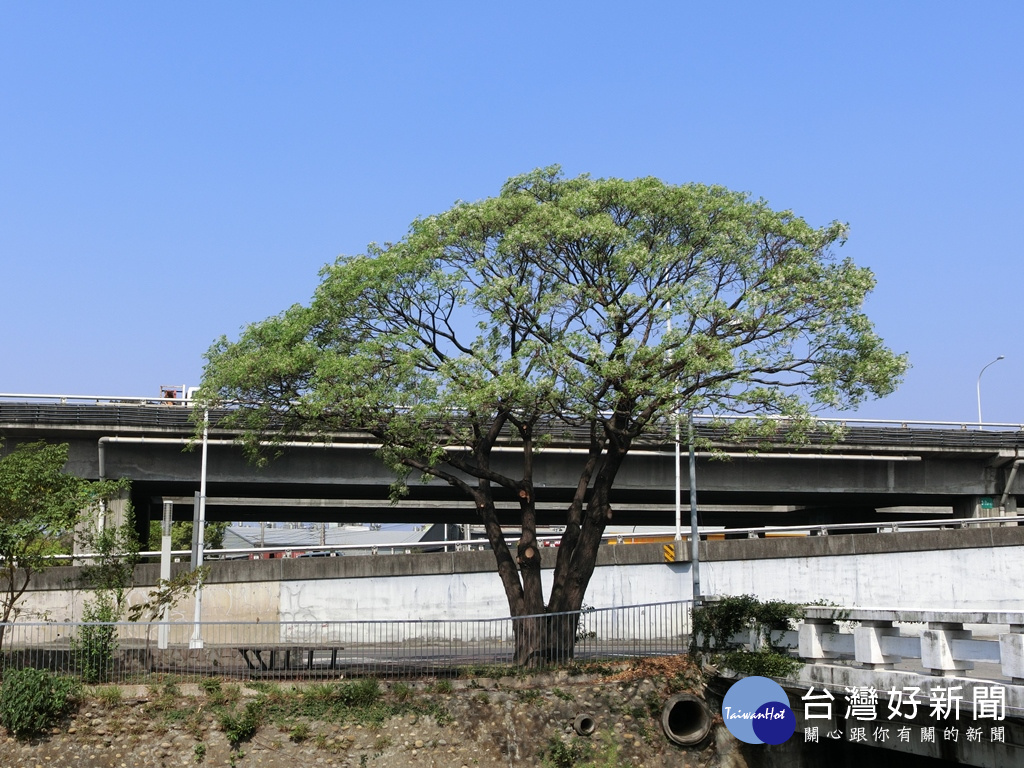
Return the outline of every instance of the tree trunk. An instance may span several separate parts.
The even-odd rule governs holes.
[[[513,664],[529,668],[538,668],[571,662],[575,656],[575,649],[580,616],[578,612],[553,614],[543,614],[513,618],[514,655]]]

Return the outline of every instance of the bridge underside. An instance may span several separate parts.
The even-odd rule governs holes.
[[[1024,432],[955,429],[851,428],[839,443],[826,438],[804,445],[750,445],[728,441],[710,425],[697,424],[697,434],[722,453],[698,455],[696,472],[699,515],[701,525],[742,527],[863,522],[868,525],[921,514],[929,517],[1013,514],[1024,495]],[[479,523],[473,503],[454,488],[438,480],[423,484],[411,477],[408,495],[393,506],[388,493],[395,476],[381,461],[368,435],[339,435],[328,445],[310,442],[287,443],[279,457],[259,468],[250,463],[230,433],[211,429],[207,474],[207,519],[214,521]],[[69,472],[85,478],[128,478],[139,528],[162,516],[163,500],[172,500],[175,520],[193,519],[193,498],[200,488],[201,452],[193,442],[194,428],[188,409],[137,404],[80,405],[0,402],[0,451],[9,452],[20,443],[41,439],[70,444]],[[671,438],[652,438],[631,452],[619,472],[612,497],[613,525],[674,526],[677,460]],[[587,450],[569,439],[545,447],[535,459],[534,485],[540,525],[561,525]],[[497,446],[492,457],[494,470],[513,478],[521,474],[522,458],[516,445]],[[518,504],[510,492],[494,490],[500,521],[511,525],[519,522]],[[682,516],[689,520],[689,497],[685,454],[682,460]]]
[[[352,523],[447,523],[472,524],[481,522],[470,499],[459,497],[451,488],[411,486],[409,495],[393,505],[381,486],[290,486],[286,491],[277,485],[239,484],[211,484],[207,491],[206,518],[212,521],[258,521]],[[855,493],[845,499],[836,494],[777,492],[705,491],[699,493],[698,510],[701,525],[736,527],[866,522],[870,523],[914,515],[910,510],[936,517],[953,514],[955,500],[941,495],[878,496],[874,498]],[[613,494],[613,525],[659,526],[672,527],[676,520],[674,490],[654,489],[645,490],[627,489]],[[193,520],[196,489],[194,484],[148,483],[134,482],[132,492],[134,508],[142,515],[158,519],[165,499],[174,502],[174,520]],[[569,490],[545,489],[537,493],[538,524],[548,526],[563,524],[570,499]],[[496,508],[503,526],[519,523],[519,505],[510,494],[496,494]],[[681,502],[684,521],[689,521],[689,491],[684,487]]]

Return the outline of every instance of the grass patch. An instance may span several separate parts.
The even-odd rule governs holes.
[[[90,691],[103,709],[111,710],[119,708],[124,703],[123,698],[123,690],[117,686],[101,686]]]
[[[453,689],[453,686],[450,680],[443,679],[436,681],[430,685],[429,690],[431,693],[448,695],[452,693]]]
[[[331,684],[323,683],[289,691],[276,690],[270,695],[260,695],[257,700],[265,717],[278,722],[290,722],[301,719],[338,723],[355,723],[372,726],[381,725],[393,716],[414,714],[432,717],[440,723],[451,721],[451,716],[443,705],[424,696],[416,696],[415,690],[407,685],[399,683],[384,691],[377,679],[369,678],[348,682]]]
[[[413,690],[409,685],[399,682],[391,686],[390,692],[397,702],[405,702],[412,696]]]
[[[509,677],[520,678],[528,676],[531,671],[519,666],[509,665],[483,664],[476,664],[458,668],[457,677],[464,678],[489,678],[496,679],[504,677]]]

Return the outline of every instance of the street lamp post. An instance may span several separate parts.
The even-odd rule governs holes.
[[[979,429],[982,429],[982,415],[981,392],[980,386],[982,375],[987,368],[993,364],[1005,358],[1005,355],[999,355],[998,357],[983,367],[979,373],[977,381],[977,397],[978,417]]]

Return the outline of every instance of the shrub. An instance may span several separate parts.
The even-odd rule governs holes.
[[[48,731],[60,718],[76,707],[81,695],[81,684],[72,678],[55,675],[47,670],[25,669],[10,669],[5,671],[0,693],[0,721],[15,738],[24,739]]]
[[[230,743],[236,745],[251,738],[256,733],[263,721],[260,701],[249,701],[241,713],[236,715],[226,711],[219,713],[218,717],[220,725]]]
[[[80,627],[77,637],[72,640],[72,647],[76,654],[82,678],[87,683],[95,684],[109,681],[112,675],[114,656],[118,646],[115,621],[117,617],[117,610],[111,597],[105,594],[100,594],[84,607],[82,617],[83,623]]]
[[[713,654],[717,661],[732,670],[750,675],[784,676],[798,669],[801,662],[792,658],[779,645],[774,633],[780,633],[793,628],[793,620],[803,618],[802,606],[780,601],[761,601],[750,594],[723,598],[694,609],[691,650]],[[731,647],[733,635],[753,629],[758,641],[752,651],[736,650]]]

